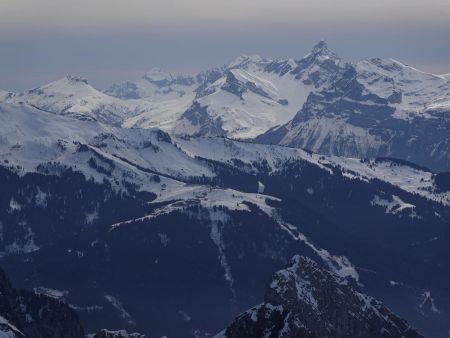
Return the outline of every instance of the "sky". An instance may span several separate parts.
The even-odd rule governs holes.
[[[115,82],[137,78],[155,66],[174,72],[194,73],[202,69],[228,63],[241,54],[258,54],[265,57],[298,59],[307,54],[317,41],[325,40],[330,48],[343,58],[352,61],[373,57],[390,57],[425,71],[435,73],[450,73],[450,0],[216,0],[0,0],[0,89],[19,91],[45,84],[68,74],[86,77],[95,87],[104,88]]]

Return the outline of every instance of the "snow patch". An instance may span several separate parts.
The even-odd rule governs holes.
[[[99,216],[98,210],[97,206],[91,213],[86,213],[85,216],[85,224],[89,224],[89,225],[93,224],[95,220],[97,220]]]
[[[296,240],[302,241],[308,246],[321,258],[323,262],[327,264],[330,270],[337,275],[343,278],[353,278],[359,285],[359,275],[354,265],[350,262],[348,258],[344,256],[332,255],[326,250],[321,248],[317,248],[305,235],[299,232],[297,228],[290,224],[283,222],[279,220],[278,222],[281,228],[286,231]]]
[[[191,316],[189,316],[186,312],[182,310],[178,310],[178,313],[185,322],[190,322],[191,320]]]
[[[37,206],[44,208],[47,206],[47,200],[49,196],[38,187],[38,190],[35,196],[35,202]]]
[[[18,333],[21,336],[25,337],[25,335],[5,318],[4,317],[0,315],[0,337],[3,338],[16,338]],[[1,326],[5,327],[7,328],[2,328]]]
[[[259,194],[263,194],[265,189],[265,186],[262,182],[258,181],[258,192]]]
[[[170,240],[167,234],[163,233],[158,233],[158,236],[162,245],[165,247],[169,244]]]
[[[397,195],[392,195],[392,200],[388,200],[384,199],[377,195],[375,195],[370,205],[383,207],[386,210],[385,213],[396,214],[401,214],[409,211],[408,216],[411,218],[421,218],[417,214],[415,210],[416,206],[409,203],[403,202]]]
[[[421,303],[419,304],[419,308],[422,314],[423,314],[426,309],[434,313],[440,313],[440,310],[436,307],[434,298],[432,297],[431,292],[430,290],[424,290],[424,291],[421,296]]]
[[[60,290],[43,287],[38,287],[33,289],[36,294],[40,294],[45,295],[52,298],[57,299],[62,299],[66,298],[69,293],[69,291],[65,290]]]
[[[106,298],[119,313],[122,318],[126,320],[131,325],[135,325],[135,323],[131,316],[125,309],[122,304],[116,297],[109,295],[105,295],[104,297]]]
[[[21,204],[18,202],[13,198],[10,199],[9,207],[11,212],[18,211],[20,211],[22,208]]]

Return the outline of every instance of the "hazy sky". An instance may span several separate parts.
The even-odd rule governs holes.
[[[145,71],[155,66],[173,71],[194,72],[203,68],[222,64],[230,61],[239,54],[259,54],[263,56],[301,58],[318,40],[325,39],[330,48],[344,58],[354,60],[370,57],[391,57],[421,69],[436,73],[450,73],[450,0],[211,0],[0,0],[0,89],[21,90],[40,85],[68,74],[81,75],[98,87],[104,87],[116,81],[140,77]]]

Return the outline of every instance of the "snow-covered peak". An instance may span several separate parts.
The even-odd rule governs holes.
[[[173,78],[172,74],[166,71],[156,67],[154,68],[153,68],[149,71],[145,73],[144,78],[153,83],[158,84],[164,85],[167,84],[171,82]]]
[[[91,86],[86,79],[76,76],[67,75],[67,76],[37,88],[31,89],[24,94],[36,95],[40,95],[59,94],[75,96],[79,96],[92,95],[100,92]]]
[[[312,53],[316,54],[321,53],[330,53],[327,43],[323,40],[321,40],[313,46]]]
[[[88,84],[88,81],[86,79],[79,76],[70,75],[66,75],[65,79],[66,78],[69,82],[76,84],[77,83],[81,83]]]
[[[268,60],[269,59],[265,59],[258,55],[251,55],[241,54],[241,55],[234,59],[228,66],[228,68],[232,68],[245,67],[253,63],[253,64],[257,64]]]
[[[299,60],[295,62],[295,68],[289,73],[294,75],[297,80],[301,80],[305,84],[314,86],[316,90],[325,85],[331,83],[339,74],[343,74],[348,64],[342,61],[336,54],[329,50],[325,42],[321,41],[313,47],[311,52]]]
[[[291,59],[270,59],[257,56],[241,55],[232,62],[207,85],[198,87],[202,90],[197,90],[196,101],[183,115],[183,120],[174,129],[175,134],[186,133],[193,135],[217,134],[240,139],[252,138],[292,118],[302,106],[311,92],[330,82],[342,68],[339,60],[327,47],[323,42],[314,47],[314,51],[300,61],[295,61]]]
[[[329,49],[327,44],[324,40],[320,41],[315,45],[313,47],[310,53],[301,59],[303,60],[307,60],[310,62],[318,62],[316,61],[322,62],[330,59],[333,60],[337,60],[339,59],[337,55]]]
[[[92,121],[95,120],[116,125],[120,125],[125,118],[139,113],[147,108],[144,102],[129,103],[114,97],[108,95],[94,88],[84,78],[69,75],[40,87],[34,88],[21,93],[11,95],[3,101],[10,103],[25,103],[41,110],[55,114],[69,116],[75,119]]]

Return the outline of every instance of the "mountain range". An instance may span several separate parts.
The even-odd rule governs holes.
[[[227,65],[203,71],[195,76],[170,74],[160,69],[152,69],[140,79],[116,84],[102,92],[93,88],[86,80],[71,76],[22,93],[2,93],[0,99],[7,102],[25,102],[43,110],[80,119],[92,119],[129,128],[158,128],[177,135],[204,136],[217,136],[304,148],[321,154],[351,157],[393,157],[411,161],[438,171],[450,169],[448,129],[448,114],[450,107],[450,74],[434,75],[423,72],[392,59],[377,58],[355,62],[343,61],[321,41],[305,57],[298,59],[273,59],[242,55]]]
[[[397,324],[405,319],[426,336],[443,337],[450,330],[450,264],[447,259],[450,254],[450,176],[448,172],[448,124],[449,76],[426,74],[393,60],[374,59],[353,63],[342,61],[320,41],[308,55],[298,60],[275,60],[243,55],[228,65],[201,72],[197,76],[172,75],[156,68],[138,80],[114,85],[101,92],[74,75],[22,93],[0,92],[0,264],[16,286],[49,294],[76,312],[87,332],[139,331],[151,337],[209,337],[227,327],[238,327],[243,337],[253,316],[248,310],[259,303],[275,271],[283,271],[290,260],[302,283],[315,283],[325,276],[334,294],[346,293],[348,302],[336,296],[335,306],[341,309],[355,308],[362,323],[370,322],[357,300],[375,304],[371,314],[388,313]],[[292,290],[282,290],[277,294],[290,304],[285,313],[297,318],[303,304]],[[267,298],[258,312],[279,320]],[[273,321],[262,323],[257,319],[252,326],[272,329]],[[313,292],[315,299],[322,299],[321,287],[303,292]],[[303,274],[310,269],[320,270],[320,276]],[[373,319],[377,330],[386,323]],[[315,323],[331,320],[318,316]]]

